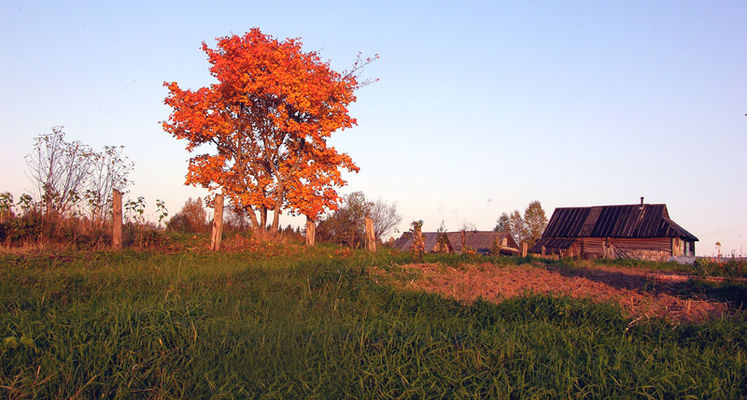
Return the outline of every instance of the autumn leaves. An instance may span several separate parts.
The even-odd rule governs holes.
[[[276,231],[279,225],[279,216],[284,209],[293,214],[302,214],[314,222],[325,209],[336,209],[339,198],[336,188],[345,185],[341,173],[343,169],[357,172],[358,168],[349,156],[328,145],[327,140],[333,132],[354,126],[357,122],[349,115],[348,106],[355,101],[354,91],[360,86],[354,73],[361,65],[357,63],[351,73],[337,73],[314,52],[304,52],[298,39],[277,40],[255,28],[242,36],[220,37],[214,50],[203,43],[202,48],[211,64],[210,73],[218,82],[194,91],[181,89],[176,82],[163,83],[170,91],[164,102],[174,110],[167,121],[163,122],[164,130],[178,139],[186,140],[186,148],[191,152],[205,151],[189,159],[186,183],[214,190],[222,190],[234,206],[246,211],[255,227],[266,227],[268,210],[274,211],[271,230]]]

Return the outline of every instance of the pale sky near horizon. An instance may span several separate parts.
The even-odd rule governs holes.
[[[351,155],[361,169],[340,192],[363,191],[368,197],[394,201],[403,217],[401,232],[411,220],[423,219],[425,230],[436,230],[442,220],[451,231],[468,222],[478,229],[491,230],[501,212],[525,208],[531,200],[540,200],[549,217],[555,207],[637,203],[642,195],[648,203],[667,203],[671,218],[701,239],[696,245],[698,255],[712,255],[719,240],[725,253],[747,251],[747,19],[747,1],[621,2],[369,2],[185,2],[45,2],[0,0],[0,160],[0,192],[10,191],[16,196],[32,190],[23,156],[31,151],[33,137],[64,125],[68,140],[78,140],[93,146],[124,145],[135,166],[130,196],[144,195],[152,213],[156,198],[164,200],[173,216],[188,197],[204,196],[206,191],[183,186],[187,156],[182,143],[163,132],[158,122],[168,118],[163,81],[175,81],[185,88],[196,89],[212,81],[200,42],[214,43],[214,37],[243,33],[254,27],[280,38],[301,37],[307,50],[316,50],[339,71],[351,65],[357,53],[381,56],[363,75],[380,81],[361,89],[351,111],[359,126],[336,134],[332,144]],[[285,217],[282,224],[300,225],[303,220]]]

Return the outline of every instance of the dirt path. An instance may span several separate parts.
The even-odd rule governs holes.
[[[619,304],[633,317],[658,317],[673,321],[700,321],[718,317],[727,312],[727,304],[692,295],[686,296],[679,295],[683,284],[687,283],[691,277],[686,275],[638,270],[615,267],[576,268],[572,269],[550,270],[529,266],[497,266],[487,263],[473,265],[464,265],[457,268],[434,264],[410,264],[399,267],[411,278],[396,280],[397,284],[411,290],[424,290],[469,303],[479,298],[490,301],[496,301],[529,293],[563,295],[579,298],[586,298],[599,302],[611,302]],[[394,272],[387,273],[382,270],[375,270],[373,274],[393,276]]]

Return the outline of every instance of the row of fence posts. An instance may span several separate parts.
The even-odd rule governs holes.
[[[115,189],[113,192],[113,213],[112,236],[112,248],[118,250],[122,249],[123,245],[122,238],[122,223],[123,219],[122,212],[122,193]],[[214,202],[214,216],[212,226],[211,235],[210,250],[214,251],[220,249],[223,227],[224,195],[216,195]],[[365,216],[366,246],[369,251],[376,252],[376,244],[373,219]],[[312,246],[315,244],[315,222],[307,218],[306,231],[306,246]]]
[[[418,251],[416,249],[418,245],[423,246],[424,240],[423,241],[422,231],[419,229],[415,229],[414,232],[415,237],[413,239],[413,248],[417,255]],[[499,254],[501,249],[507,246],[507,239],[505,238],[500,242],[496,239],[494,242],[495,251]],[[521,247],[521,257],[527,257],[528,251],[528,246],[526,242],[522,242]],[[466,236],[466,232],[462,230],[462,250],[466,249],[466,245],[467,241]],[[369,221],[371,221],[371,229],[370,231],[373,235],[373,222],[370,218],[366,218],[366,222],[367,236],[369,232]],[[373,244],[373,250],[369,246],[369,250],[375,251],[375,241]],[[543,247],[543,256],[544,254],[544,245]],[[424,249],[421,248],[421,253]],[[368,241],[368,235],[367,238]]]
[[[117,250],[122,249],[123,244],[122,239],[122,193],[115,189],[113,192],[113,202],[112,247]],[[211,233],[211,237],[210,250],[219,250],[221,242],[223,227],[224,195],[217,195],[214,201],[214,215]],[[372,252],[376,252],[376,243],[373,218],[365,217],[365,230],[366,234],[365,239],[366,248]],[[315,222],[307,218],[306,229],[306,246],[312,246],[315,244]],[[522,243],[521,253],[523,258],[527,256],[527,243]]]

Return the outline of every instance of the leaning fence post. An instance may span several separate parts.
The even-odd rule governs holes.
[[[214,202],[214,215],[212,228],[210,250],[216,251],[220,249],[220,245],[222,236],[223,218],[224,198],[222,194],[220,194],[215,197]]]
[[[527,257],[527,244],[528,243],[524,242],[522,244],[522,257]]]
[[[376,252],[376,245],[374,227],[373,219],[369,217],[364,218],[365,223],[366,237],[366,241],[367,249],[372,252]]]
[[[112,197],[113,207],[112,241],[112,248],[118,250],[122,249],[122,193],[118,190],[114,188]]]

